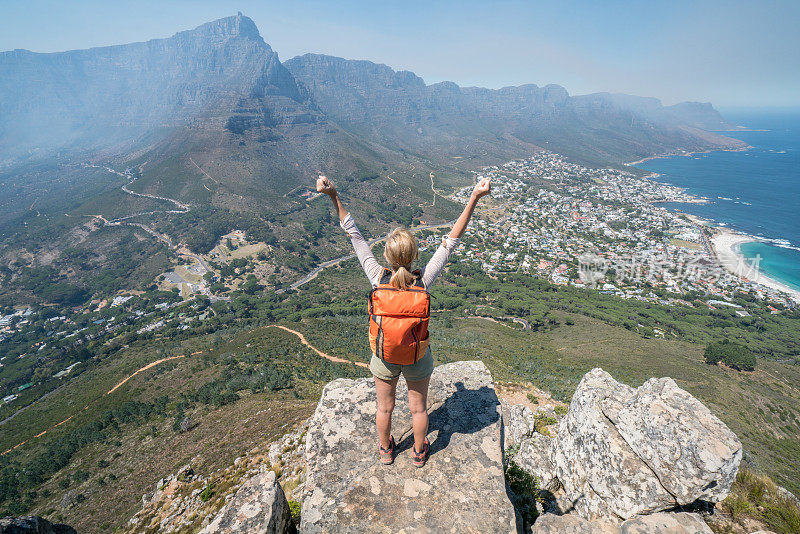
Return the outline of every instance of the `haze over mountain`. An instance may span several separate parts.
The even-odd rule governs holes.
[[[295,102],[305,100],[302,91],[271,49],[263,40],[251,18],[236,16],[208,23],[190,31],[180,32],[170,38],[118,46],[40,55],[20,49],[0,54],[0,68],[4,74],[0,83],[0,104],[3,118],[0,122],[0,147],[5,155],[18,153],[24,148],[104,148],[118,143],[135,141],[143,134],[184,124],[227,97],[281,95]]]
[[[4,161],[34,152],[45,153],[52,148],[86,150],[113,148],[119,153],[147,145],[185,126],[215,128],[232,118],[233,131],[256,129],[268,134],[290,125],[334,122],[360,136],[369,134],[368,143],[378,142],[393,151],[399,148],[421,150],[427,157],[454,155],[463,150],[483,150],[490,155],[529,149],[528,143],[615,163],[673,149],[689,150],[730,146],[736,142],[697,129],[726,129],[732,127],[710,106],[690,103],[663,108],[658,100],[602,93],[571,98],[563,87],[529,85],[499,89],[463,88],[448,82],[428,86],[412,72],[396,72],[383,65],[310,54],[283,63],[260,35],[252,19],[239,15],[211,22],[169,38],[117,46],[48,54],[16,50],[0,54],[0,154]],[[258,106],[240,105],[241,99],[257,99]]]
[[[475,87],[461,87],[449,81],[427,86],[422,79],[407,71],[396,72],[384,65],[311,54],[287,60],[286,66],[312,93],[320,108],[339,123],[405,148],[458,155],[458,149],[447,141],[448,137],[504,140],[508,145],[515,139],[581,158],[616,164],[628,158],[675,149],[694,150],[704,146],[733,146],[736,142],[698,129],[724,130],[734,128],[710,104],[686,103],[664,108],[657,99],[605,93],[571,97],[563,87],[553,84],[542,87],[527,85],[493,90]]]

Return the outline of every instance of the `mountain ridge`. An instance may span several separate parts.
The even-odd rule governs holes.
[[[318,82],[339,86],[333,97],[348,96],[341,89],[358,86],[404,93],[394,114],[386,114],[387,106],[373,95],[366,95],[357,103],[367,105],[360,118],[376,124],[406,111],[411,122],[424,118],[420,113],[435,111],[440,124],[427,120],[432,136],[459,137],[467,127],[485,142],[498,135],[520,140],[517,149],[530,143],[544,145],[552,142],[550,138],[573,134],[576,128],[591,126],[609,135],[614,149],[591,149],[594,137],[577,133],[575,154],[582,152],[616,163],[674,149],[727,148],[738,142],[717,136],[701,135],[684,128],[731,130],[732,126],[707,103],[686,102],[664,107],[658,99],[610,93],[571,96],[563,86],[529,84],[492,89],[459,86],[451,81],[427,85],[417,74],[365,60],[352,60],[319,54],[305,54],[283,62],[261,35],[253,20],[239,13],[161,38],[141,42],[53,53],[38,53],[18,49],[0,53],[0,66],[7,74],[0,83],[0,155],[21,157],[44,148],[117,148],[118,154],[156,133],[156,137],[197,117],[218,98],[235,93],[280,94],[300,103],[309,100],[298,81],[307,87],[322,111],[347,120],[349,126],[360,126],[352,108],[341,114]],[[637,138],[649,135],[645,127],[623,129],[622,112],[664,129],[646,143]],[[351,76],[355,69],[363,76],[374,76],[373,80]],[[399,131],[384,140],[398,143]],[[362,117],[367,110],[384,116]],[[561,121],[556,125],[541,124],[541,120]],[[412,143],[424,147],[430,139]],[[567,144],[565,140],[555,140],[558,147]],[[504,126],[510,116],[516,123]]]
[[[568,154],[582,152],[603,162],[619,163],[630,160],[632,155],[680,150],[691,151],[700,147],[715,148],[742,147],[744,143],[712,133],[700,133],[695,131],[711,124],[721,129],[733,128],[712,106],[696,103],[666,107],[656,98],[606,93],[571,96],[565,88],[556,84],[509,86],[498,89],[459,86],[451,81],[428,85],[412,71],[396,71],[385,65],[363,60],[350,60],[322,54],[305,54],[286,60],[285,65],[308,89],[321,109],[341,123],[379,136],[387,126],[396,130],[401,120],[410,128],[430,128],[434,133],[449,127],[468,135],[480,129],[488,129],[491,135],[503,135]],[[412,130],[386,140],[414,144]],[[425,139],[418,148],[430,144],[431,139]],[[601,148],[610,141],[611,147]]]
[[[202,25],[197,28],[176,33],[171,37],[136,43],[45,54],[17,51],[0,53],[0,68],[7,74],[0,82],[0,152],[13,153],[51,144],[56,148],[82,147],[92,149],[135,143],[148,132],[174,128],[199,115],[220,98],[236,91],[231,88],[247,88],[254,93],[274,94],[284,92],[296,101],[302,100],[301,92],[272,49],[263,41],[252,19],[238,15]]]

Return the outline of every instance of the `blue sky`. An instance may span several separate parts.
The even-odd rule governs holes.
[[[800,106],[800,1],[597,1],[526,2],[518,1],[452,1],[362,2],[342,0],[335,2],[299,0],[293,2],[145,0],[135,2],[26,0],[22,1],[0,0],[0,50],[19,48],[48,52],[161,38],[240,11],[254,19],[265,39],[284,60],[307,51],[375,61],[417,73],[428,83],[449,80],[461,84],[498,88],[506,85],[559,83],[573,95],[599,91],[621,92],[661,98],[667,104],[688,100],[709,101],[720,107],[753,106]]]

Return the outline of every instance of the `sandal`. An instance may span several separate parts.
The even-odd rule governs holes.
[[[417,452],[414,446],[412,444],[412,450],[413,462],[414,466],[420,468],[424,466],[428,458],[430,449],[430,444],[428,439],[426,438],[423,445],[423,449],[421,452]]]
[[[381,445],[379,440],[379,452],[380,458],[382,463],[386,465],[392,464],[394,459],[395,445],[393,436],[390,436],[390,445],[388,449],[384,449]]]

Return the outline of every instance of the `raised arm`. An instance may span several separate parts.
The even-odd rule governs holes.
[[[478,201],[484,196],[490,193],[491,189],[491,179],[482,177],[476,185],[462,213],[456,221],[449,235],[450,238],[460,239],[464,232],[471,218]]]
[[[318,192],[328,195],[336,208],[340,222],[344,221],[349,213],[344,207],[333,185],[327,177],[320,175],[318,178],[316,186]]]
[[[462,213],[455,223],[448,237],[444,238],[441,245],[438,248],[425,267],[422,278],[426,287],[430,287],[434,282],[446,264],[452,251],[456,248],[470,220],[478,201],[484,196],[490,193],[491,189],[491,183],[489,178],[481,178],[475,187]]]
[[[377,261],[372,253],[369,245],[360,233],[352,217],[343,205],[333,185],[327,177],[320,175],[317,181],[317,191],[325,194],[329,196],[335,207],[340,221],[340,225],[349,236],[355,252],[364,271],[370,282],[373,286],[377,285],[383,272],[383,268]]]

